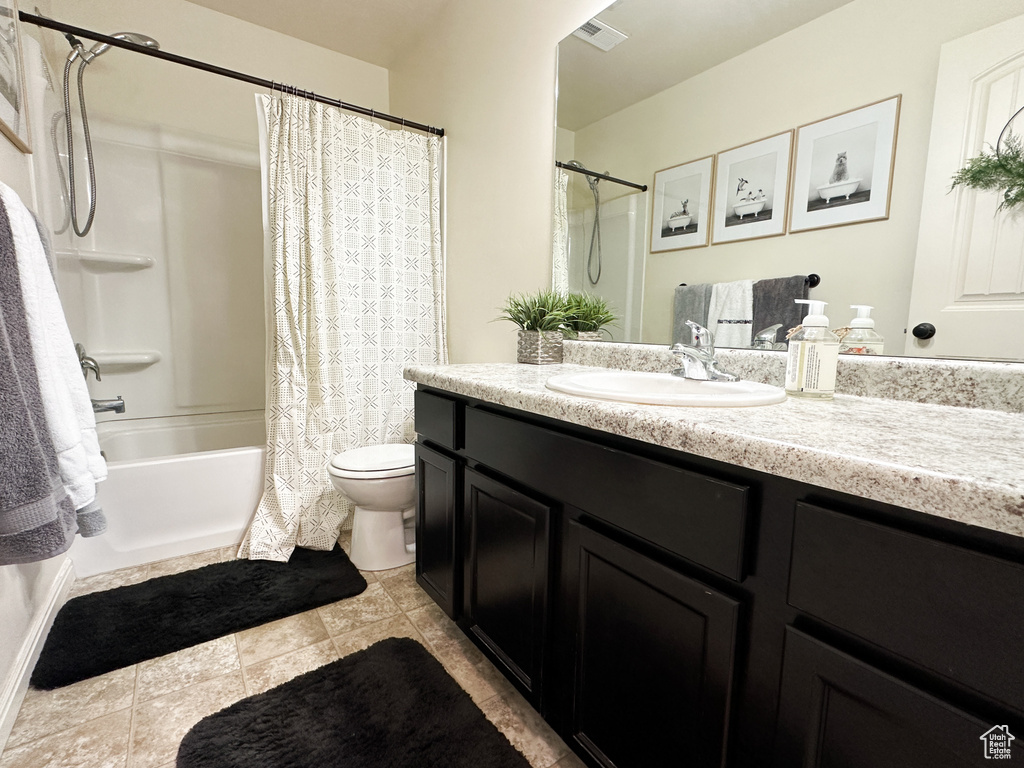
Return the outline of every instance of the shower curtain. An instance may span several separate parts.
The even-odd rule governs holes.
[[[560,168],[556,167],[554,182],[554,225],[552,251],[552,290],[564,294],[568,293],[569,287],[569,232],[567,199],[568,173]]]
[[[267,456],[263,495],[238,557],[286,561],[295,546],[324,550],[333,549],[349,509],[332,488],[326,468],[332,456],[347,449],[375,443],[412,442],[413,385],[401,378],[404,365],[447,363],[440,203],[442,142],[437,136],[386,129],[366,119],[297,96],[257,96],[263,163],[268,316]]]

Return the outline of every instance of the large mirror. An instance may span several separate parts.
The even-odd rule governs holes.
[[[949,193],[949,179],[964,159],[995,140],[1007,119],[1024,101],[1024,20],[1019,3],[1002,0],[768,0],[756,4],[745,0],[618,0],[599,15],[583,36],[571,35],[559,44],[556,161],[649,187],[647,192],[566,169],[562,185],[567,188],[560,227],[568,232],[568,288],[605,295],[624,319],[612,336],[621,340],[663,344],[671,342],[675,289],[680,285],[715,284],[813,274],[821,276],[809,298],[826,301],[832,327],[847,325],[855,313],[849,305],[870,305],[887,354],[1021,361],[1024,357],[1024,216],[997,213],[995,195]],[[685,201],[655,199],[654,174],[831,118],[898,95],[900,104],[887,215],[872,221],[790,232],[787,209],[785,234],[676,250],[652,249],[652,208],[666,219],[654,224],[660,229]],[[628,38],[605,52],[585,38],[602,39],[619,31]],[[939,329],[933,338],[916,339],[912,331],[927,322]],[[921,303],[927,285],[939,294],[938,304]],[[980,324],[986,317],[995,321],[989,330]]]

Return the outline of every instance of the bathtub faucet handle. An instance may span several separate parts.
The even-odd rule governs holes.
[[[101,373],[99,363],[92,357],[88,356],[84,347],[81,343],[76,343],[75,348],[82,370],[83,376],[87,378],[89,369],[94,372],[97,381],[101,381]]]

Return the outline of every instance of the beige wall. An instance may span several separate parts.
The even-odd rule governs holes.
[[[397,113],[446,128],[448,136],[447,167],[447,272],[450,351],[452,362],[515,360],[515,332],[511,323],[492,322],[509,292],[548,287],[550,280],[555,51],[558,41],[607,5],[607,0],[565,0],[561,2],[482,2],[478,0],[452,0],[436,24],[391,72],[392,109]]]
[[[977,0],[968,4],[952,0],[857,0],[833,12],[632,107],[576,132],[576,159],[614,169],[617,176],[653,184],[653,172],[755,140],[897,94],[903,95],[889,220],[648,256],[645,284],[644,340],[663,343],[669,339],[673,287],[682,282],[699,283],[815,272],[822,276],[822,285],[812,295],[831,303],[827,314],[836,325],[848,322],[852,303],[872,303],[889,352],[902,352],[909,301],[940,44],[1021,13],[1018,0]]]

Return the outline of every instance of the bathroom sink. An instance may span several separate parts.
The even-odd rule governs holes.
[[[668,373],[653,373],[618,370],[603,370],[590,372],[556,375],[545,381],[549,389],[578,396],[629,403],[682,406],[707,406],[730,407],[766,405],[781,402],[786,399],[785,391],[779,387],[748,381],[700,381],[681,378]]]

